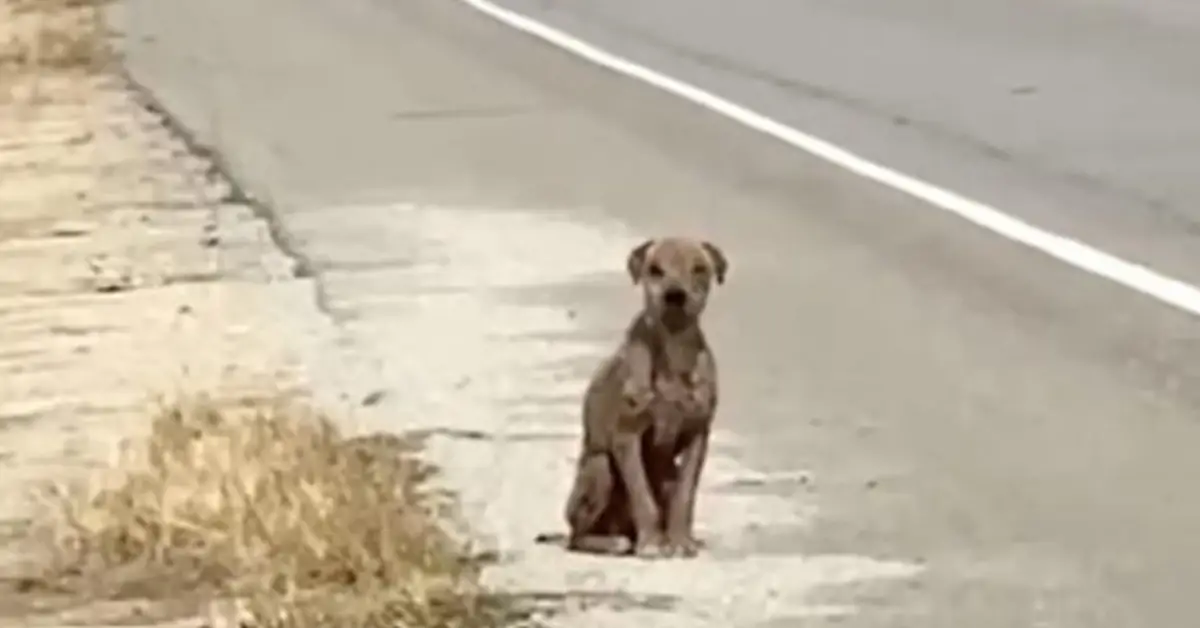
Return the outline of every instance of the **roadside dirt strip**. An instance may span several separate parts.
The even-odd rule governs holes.
[[[85,479],[113,461],[120,441],[145,434],[150,426],[148,410],[155,396],[210,392],[230,397],[308,390],[298,354],[329,326],[312,305],[312,283],[294,278],[292,261],[275,249],[266,225],[205,160],[193,154],[119,75],[77,69],[12,65],[0,69],[0,541],[0,612],[13,610],[8,579],[22,572],[43,545],[27,540],[47,496],[46,487]],[[94,608],[75,618],[53,617],[0,620],[3,625],[41,625],[80,620],[104,623],[103,612]],[[0,40],[17,41],[16,21],[0,20]]]
[[[23,517],[16,505],[26,481],[60,472],[87,473],[91,462],[107,459],[113,444],[137,431],[151,395],[258,378],[265,387],[296,380],[281,332],[281,313],[294,322],[308,307],[311,288],[291,278],[290,261],[275,250],[263,222],[245,205],[224,201],[230,188],[206,173],[207,164],[192,156],[116,79],[66,75],[36,78],[39,102],[0,104],[0,466],[0,497],[9,527]]]

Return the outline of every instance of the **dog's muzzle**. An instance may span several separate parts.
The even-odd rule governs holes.
[[[680,288],[668,288],[663,295],[663,300],[664,304],[671,307],[682,308],[687,304],[688,298],[687,292]]]

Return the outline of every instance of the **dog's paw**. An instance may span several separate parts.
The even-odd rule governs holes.
[[[663,554],[667,557],[674,557],[691,558],[697,556],[703,545],[702,542],[688,534],[669,534],[666,539],[662,547]]]
[[[610,547],[608,549],[608,553],[612,555],[627,555],[635,553],[635,548],[633,542],[629,539],[625,537],[616,537],[611,543]]]
[[[638,539],[634,545],[633,549],[633,553],[636,557],[644,559],[655,559],[664,557],[667,544],[664,538],[660,535],[648,535]]]
[[[628,381],[624,386],[622,392],[622,398],[625,412],[631,414],[640,414],[648,410],[655,400],[655,392],[650,386],[644,386],[632,381]]]

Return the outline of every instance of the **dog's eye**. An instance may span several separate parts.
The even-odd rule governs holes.
[[[692,270],[693,274],[699,276],[707,274],[709,270],[707,266],[702,264],[696,264]]]
[[[661,278],[664,274],[663,268],[657,264],[651,264],[648,269],[648,273],[651,277],[656,278]]]

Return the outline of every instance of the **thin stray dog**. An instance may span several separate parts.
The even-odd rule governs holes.
[[[729,266],[721,249],[708,242],[672,237],[645,241],[630,252],[626,265],[633,282],[642,284],[644,307],[629,326],[620,349],[602,363],[586,389],[583,407],[583,438],[574,483],[564,511],[570,532],[565,537],[568,550],[607,555],[635,554],[642,557],[695,555],[702,544],[692,535],[697,490],[717,403],[717,374],[715,361],[699,325],[713,281],[723,283]],[[535,540],[542,543],[563,540],[562,534],[541,534]]]

